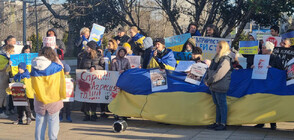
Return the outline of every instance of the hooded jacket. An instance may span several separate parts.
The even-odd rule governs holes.
[[[156,54],[158,55],[155,57],[154,56],[154,51],[151,53],[149,61],[148,68],[158,68],[170,70],[175,70],[176,62],[176,60],[173,53],[171,49],[168,49],[164,48],[166,49],[162,52]],[[155,51],[157,51],[156,49]]]
[[[65,44],[61,41],[63,40],[57,39],[57,34],[56,29],[52,28],[53,29],[49,29],[46,34],[46,36],[49,36],[48,32],[51,31],[53,31],[56,38],[56,45],[60,48],[58,49],[62,49],[64,55],[66,53],[66,49]]]
[[[124,70],[131,69],[130,63],[128,59],[126,58],[125,57],[127,53],[126,54],[127,50],[125,48],[121,47],[120,47],[117,52],[116,56],[112,61],[111,70],[114,71],[119,71]],[[119,54],[120,50],[124,50],[125,51],[125,55],[124,57],[120,57]]]
[[[191,53],[196,46],[195,42],[193,38],[189,38],[185,43],[183,46],[183,48],[181,52],[189,52],[185,49],[187,48],[187,44],[189,43],[193,46],[192,47]]]
[[[204,80],[208,85],[211,91],[213,91],[219,93],[227,93],[228,89],[229,91],[229,87],[231,80],[231,75],[233,68],[232,64],[233,60],[234,60],[230,54],[228,54],[221,57],[218,62],[215,62],[215,60],[216,56],[211,62],[211,64],[207,71],[207,73]]]
[[[98,56],[96,58],[92,59],[90,53],[89,53],[85,51],[82,55],[83,55],[79,65],[80,70],[81,69],[91,69],[89,68],[94,67],[96,71],[97,70],[104,70],[105,68],[105,62],[103,56],[100,54],[98,54]]]
[[[0,85],[0,98],[5,98],[6,96],[6,88],[8,87],[9,81],[9,75],[7,71],[7,70],[9,67],[9,57],[5,54],[7,53],[4,53],[0,54],[0,78],[1,76]]]

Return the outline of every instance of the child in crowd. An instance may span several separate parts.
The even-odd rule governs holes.
[[[70,108],[71,106],[71,102],[64,102],[64,106],[61,110],[59,116],[61,122],[63,119],[63,114],[65,111],[67,121],[69,122],[73,122],[72,121],[70,114],[71,112]],[[65,78],[71,78],[70,73],[71,68],[70,67],[68,64],[64,64],[64,70]]]
[[[29,71],[26,68],[26,64],[24,62],[20,62],[18,66],[18,73],[13,77],[14,82],[20,82],[24,84],[24,86],[26,94],[28,105],[29,106],[17,106],[18,120],[14,123],[17,124],[23,124],[23,120],[22,120],[24,116],[24,111],[27,118],[27,120],[26,124],[29,125],[31,124],[31,111],[29,101],[29,97],[30,99],[34,98],[35,91],[33,90],[31,80]],[[11,94],[11,90],[8,90],[8,94]]]
[[[112,63],[111,67],[112,65],[112,71],[120,71],[118,72],[122,73],[126,70],[130,69],[131,68],[129,60],[126,58],[125,57],[127,54],[127,50],[123,47],[121,48],[119,48],[118,52],[115,58],[113,59]]]

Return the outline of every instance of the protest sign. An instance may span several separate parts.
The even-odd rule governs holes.
[[[23,88],[24,84],[22,83],[17,82],[15,83],[10,83],[9,86],[11,89],[12,97],[13,101],[13,105],[16,106],[28,106],[28,105],[25,89]]]
[[[263,38],[263,36],[267,35],[271,35],[270,31],[271,33],[271,30],[269,29],[253,29],[251,34],[257,35],[256,36],[255,40],[262,40]]]
[[[168,88],[167,81],[167,77],[166,72],[165,70],[153,69],[155,70],[150,70],[150,74],[151,84],[152,92],[154,92],[167,89]]]
[[[49,47],[53,49],[53,51],[56,47],[56,37],[55,36],[53,37],[43,37],[43,47]]]
[[[239,53],[242,54],[258,54],[259,45],[259,41],[239,41]]]
[[[287,33],[283,34],[282,35],[282,39],[284,39],[289,38],[291,43],[291,47],[292,46],[294,45],[294,31],[290,32]]]
[[[185,80],[186,82],[198,85],[200,85],[202,79],[204,75],[205,74],[208,67],[206,64],[200,63],[195,63],[197,64],[193,64],[191,68],[191,72],[187,74],[187,76]]]
[[[174,54],[175,59],[178,60],[191,60],[192,56],[192,53],[190,52],[173,52]]]
[[[275,47],[273,51],[273,53],[277,55],[281,58],[283,66],[287,66],[286,65],[290,59],[291,60],[293,57],[294,59],[294,50],[293,48],[289,48]]]
[[[272,42],[275,46],[276,47],[280,47],[280,43],[282,39],[282,37],[277,37],[266,35],[264,36],[263,37],[263,42],[266,43],[264,42],[268,41]]]
[[[125,57],[129,60],[131,67],[132,68],[139,68],[140,67],[141,57],[142,56],[127,56]]]
[[[287,83],[286,84],[287,86],[290,85],[294,84],[294,58],[292,58],[287,64]]]
[[[119,88],[115,86],[118,79],[119,75],[119,72],[115,71],[95,70],[97,71],[91,72],[90,72],[86,70],[77,69],[76,72],[76,82],[75,99],[76,101],[92,103],[110,103],[115,97],[119,92]]]
[[[224,41],[228,42],[228,43],[231,47],[231,41],[232,43],[231,39],[217,38],[205,37],[193,36],[193,37],[196,41],[196,46],[201,48],[203,53],[202,56],[203,60],[207,59],[212,60],[216,53],[216,47],[219,41]]]
[[[269,65],[270,55],[255,55],[254,58],[254,66],[252,74],[252,79],[266,79],[267,77],[268,67]]]
[[[15,50],[14,54],[21,54],[21,52],[24,46],[22,45],[14,45],[14,52]]]
[[[195,62],[196,61],[179,61],[179,63],[178,63],[176,68],[175,71],[184,72],[190,71],[192,66]]]
[[[241,65],[243,69],[246,69],[247,67],[247,58],[243,57],[238,57],[239,64]]]
[[[102,41],[101,43],[101,39],[103,38],[104,30],[105,32],[105,27],[99,25],[94,23],[92,27],[90,37],[89,36],[89,41],[93,41],[92,40],[96,42],[97,42],[98,45],[101,45]]]
[[[74,82],[73,78],[65,78],[66,82],[66,99],[63,100],[63,102],[74,102]]]
[[[170,37],[166,38],[165,39],[165,46],[170,49],[172,49],[172,50],[177,52],[181,52],[181,51],[183,47],[183,46],[188,39],[191,38],[191,34],[189,33],[185,33],[187,34],[183,34]]]
[[[12,74],[13,76],[17,74],[18,72],[18,64],[22,62],[26,63],[28,71],[31,72],[31,62],[34,58],[38,56],[38,53],[25,53],[21,54],[16,54],[10,55],[10,59],[12,62],[11,66],[12,70]]]

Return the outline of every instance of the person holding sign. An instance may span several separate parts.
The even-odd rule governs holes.
[[[272,36],[279,36],[279,27],[276,25],[275,25],[270,28],[271,32],[270,32]]]
[[[232,58],[230,48],[228,43],[224,41],[220,41],[217,46],[216,50],[216,54],[211,63],[207,72],[207,74],[205,78],[205,83],[209,88],[210,89],[214,104],[216,105],[216,118],[215,123],[208,126],[209,129],[220,130],[226,130],[227,118],[227,105],[226,96],[231,80],[231,74],[233,69],[232,64],[234,58]]]
[[[59,59],[63,60],[64,56],[65,52],[66,54],[66,49],[65,44],[61,41],[63,40],[57,39],[57,34],[56,29],[52,28],[53,29],[49,29],[46,34],[47,37],[54,37],[55,35],[56,41],[56,49]]]
[[[32,69],[31,73],[32,85],[36,93],[35,96],[35,102],[34,100],[35,106],[36,117],[35,138],[37,140],[45,140],[45,133],[48,124],[48,135],[49,139],[56,139],[59,131],[59,112],[63,106],[63,102],[62,100],[66,98],[66,86],[64,74],[62,65],[57,63],[57,56],[53,49],[49,47],[43,47],[38,56],[32,60]]]
[[[121,47],[118,51],[117,55],[116,56],[112,61],[112,65],[110,66],[112,66],[111,70],[114,71],[120,71],[118,72],[122,73],[126,70],[131,69],[130,63],[128,59],[126,58],[125,57],[127,53],[127,50],[123,47]]]
[[[73,44],[78,48],[78,54],[82,52],[82,50],[86,49],[84,47],[84,46],[87,42],[88,44],[88,40],[90,36],[90,29],[86,27],[83,27],[80,31],[80,36],[78,40],[75,40],[77,41]]]
[[[1,76],[0,85],[0,118],[8,118],[8,117],[4,112],[6,96],[7,96],[6,89],[9,85],[8,80],[9,82],[9,76],[7,72],[9,72],[11,70],[11,66],[10,66],[12,62],[10,60],[10,55],[13,54],[14,54],[14,46],[12,45],[7,45],[2,49],[2,53],[0,55],[0,78]]]
[[[195,39],[191,38],[189,38],[185,43],[183,46],[183,48],[181,52],[192,52],[196,46],[195,41]]]
[[[91,41],[87,43],[86,48],[86,53],[84,53],[84,55],[79,65],[80,70],[81,69],[86,69],[91,71],[89,72],[93,72],[96,70],[104,70],[105,68],[105,62],[101,52],[97,52],[96,49],[101,49],[101,47],[97,45],[98,44],[94,41]],[[85,116],[83,120],[86,121],[96,121],[97,118],[96,113],[97,103],[84,103],[83,110],[86,116]]]
[[[187,29],[187,32],[185,33],[190,33],[192,37],[193,36],[201,36],[201,32],[200,34],[199,30],[197,30],[197,23],[193,22],[194,23],[190,23]]]
[[[172,50],[165,48],[165,40],[162,38],[156,38],[154,42],[155,49],[151,54],[149,61],[148,68],[157,68],[171,70],[175,70],[176,62],[176,58],[175,60],[174,55],[172,51]]]

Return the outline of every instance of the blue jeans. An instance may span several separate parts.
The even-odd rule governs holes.
[[[48,123],[48,134],[49,140],[57,140],[57,136],[59,131],[59,111],[51,115],[47,112],[46,113],[44,116],[37,113],[36,114],[36,119],[35,136],[35,140],[45,140],[45,134],[47,126]]]
[[[213,101],[216,106],[216,123],[221,124],[226,124],[227,122],[227,108],[226,93],[219,93],[211,91],[211,96],[212,94]]]

